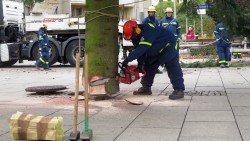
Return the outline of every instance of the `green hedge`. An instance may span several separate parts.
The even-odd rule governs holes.
[[[182,62],[180,63],[182,64],[180,64],[182,68],[198,68],[213,67],[218,67],[219,65],[217,60],[207,60],[209,61],[201,62],[197,61],[192,63],[186,64]]]
[[[193,56],[206,56],[217,55],[216,51],[216,47],[212,46],[207,46],[209,47],[203,47],[191,48],[190,51],[190,55]]]

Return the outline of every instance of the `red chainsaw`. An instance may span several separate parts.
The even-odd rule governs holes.
[[[119,65],[118,65],[121,70],[120,69],[119,80],[121,83],[130,84],[133,82],[137,81],[138,80],[142,77],[146,76],[146,74],[145,70],[140,71],[137,67],[136,65],[131,65],[126,67],[122,67],[121,63],[119,61]],[[139,74],[141,73],[144,75]]]

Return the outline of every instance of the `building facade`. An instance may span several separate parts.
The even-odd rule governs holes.
[[[72,17],[77,17],[75,16],[83,15],[84,17],[84,12],[86,9],[86,0],[44,0],[44,2],[40,3],[36,3],[30,12],[30,13],[35,14],[68,14]],[[137,2],[140,0],[119,0],[119,14],[120,18],[127,19],[139,20],[139,21],[146,16],[147,16],[147,11],[148,7],[152,5],[152,0],[148,0],[143,2]]]

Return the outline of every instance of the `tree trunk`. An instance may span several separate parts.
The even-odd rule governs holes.
[[[118,43],[118,28],[119,6],[119,0],[86,0],[86,8],[88,12],[86,12],[86,32],[85,51],[88,55],[89,74],[89,78],[95,75],[99,75],[111,78],[105,85],[105,91],[109,94],[115,93],[119,91],[119,84],[116,78],[118,67],[118,56],[119,52]],[[97,11],[102,13],[93,12],[92,11]],[[110,14],[108,15],[102,15],[104,14]]]

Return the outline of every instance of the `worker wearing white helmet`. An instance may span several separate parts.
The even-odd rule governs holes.
[[[167,7],[165,11],[166,15],[167,16],[162,19],[161,18],[160,25],[161,26],[163,26],[164,27],[175,35],[177,41],[180,41],[182,38],[181,27],[178,20],[177,19],[173,17],[173,12],[174,12],[172,8],[171,7]]]
[[[159,24],[158,20],[155,18],[155,14],[156,10],[154,6],[149,6],[148,11],[148,17],[144,18],[142,21],[143,24],[151,23],[152,24],[155,26],[158,26]]]
[[[38,44],[40,56],[39,57],[35,64],[36,68],[38,69],[43,68],[45,70],[50,70],[49,65],[49,45],[48,47],[49,40],[47,30],[47,26],[46,24],[42,24],[41,23],[40,28],[38,32]]]
[[[158,26],[159,24],[158,20],[155,18],[155,14],[156,10],[154,6],[149,6],[148,11],[148,17],[144,18],[142,22],[143,24],[147,24],[150,23],[154,25],[154,26]],[[159,74],[163,73],[158,69],[157,72]]]
[[[42,24],[41,23],[40,28],[44,28],[47,29],[47,25],[46,24]]]

